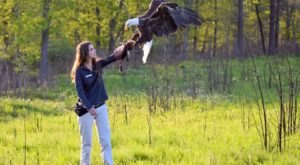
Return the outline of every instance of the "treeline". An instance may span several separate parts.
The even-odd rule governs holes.
[[[0,50],[1,90],[23,87],[33,82],[45,83],[51,75],[69,72],[73,58],[75,45],[84,40],[92,40],[99,54],[106,55],[122,42],[126,41],[133,34],[134,28],[129,31],[124,31],[124,24],[127,19],[135,17],[143,13],[147,10],[150,0],[141,0],[137,1],[127,0],[95,0],[91,1],[81,0],[0,0]],[[182,6],[185,6],[197,11],[205,19],[205,23],[200,27],[192,27],[165,38],[156,38],[154,44],[151,57],[151,62],[172,62],[190,58],[217,57],[246,57],[250,55],[257,55],[283,53],[288,54],[299,54],[300,28],[300,0],[294,0],[180,0],[172,0]],[[161,60],[162,54],[166,54],[165,60]]]

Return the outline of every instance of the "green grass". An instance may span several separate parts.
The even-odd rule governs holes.
[[[154,115],[151,116],[151,135],[152,143],[149,145],[149,139],[147,119],[148,113],[146,105],[141,106],[140,109],[136,109],[136,104],[129,104],[128,111],[128,125],[126,124],[123,110],[117,107],[121,104],[119,98],[112,97],[108,103],[112,134],[113,155],[116,164],[263,164],[298,164],[300,161],[300,148],[299,133],[289,137],[289,141],[284,151],[281,153],[275,150],[271,152],[265,152],[262,148],[261,143],[252,118],[247,122],[248,128],[243,129],[241,111],[235,105],[221,104],[216,105],[199,101],[196,105],[176,110]],[[26,150],[26,164],[62,164],[77,164],[79,159],[79,150],[80,143],[77,118],[73,112],[64,110],[64,106],[60,105],[53,109],[52,108],[56,106],[46,106],[52,103],[38,103],[38,101],[29,105],[34,104],[52,112],[47,115],[31,112],[27,116],[19,117],[0,123],[2,130],[0,136],[0,160],[1,164],[19,164],[24,162]],[[93,164],[99,164],[101,161],[99,146],[96,135],[96,130],[94,129],[92,160]],[[27,101],[23,100],[14,99],[18,102]],[[26,132],[26,142],[25,139],[25,130]],[[9,104],[13,105],[14,101]]]
[[[109,97],[108,106],[112,134],[113,156],[116,164],[213,164],[300,164],[300,138],[299,127],[297,133],[287,137],[287,142],[283,151],[279,152],[276,146],[276,115],[278,115],[278,106],[275,88],[270,89],[264,88],[268,103],[267,107],[269,116],[272,135],[271,140],[271,150],[267,152],[263,149],[260,137],[256,127],[258,123],[258,111],[252,96],[255,94],[251,82],[245,81],[244,86],[240,86],[241,61],[232,60],[233,75],[234,81],[231,88],[231,92],[225,92],[216,89],[213,94],[207,91],[205,72],[205,63],[183,62],[177,74],[175,66],[155,66],[155,75],[148,66],[129,70],[125,76],[114,70],[106,70],[104,77]],[[23,95],[18,98],[12,95],[0,98],[0,164],[28,164],[79,164],[80,141],[77,116],[71,111],[77,99],[74,86],[66,75],[60,75],[56,85],[53,89],[48,88],[28,89],[23,91]],[[101,164],[100,148],[97,138],[96,130],[94,127],[92,155],[92,164]],[[157,99],[156,113],[150,114],[148,110],[149,92],[151,87],[156,89]],[[199,91],[196,97],[190,94],[190,87],[193,81],[197,79],[197,87]],[[264,58],[257,58],[258,69],[261,73],[268,60]],[[291,58],[294,68],[298,70],[299,59]],[[151,123],[151,137],[149,133],[149,118]],[[170,92],[170,86],[173,86],[174,93]],[[241,109],[241,103],[245,104],[244,110]],[[127,108],[127,116],[125,116],[125,104]],[[168,101],[168,108],[163,108]],[[165,98],[172,93],[169,100]],[[249,75],[248,79],[253,80]],[[245,62],[250,68],[250,64]]]

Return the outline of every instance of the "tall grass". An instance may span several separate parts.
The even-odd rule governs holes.
[[[232,74],[230,78],[230,91],[223,91],[221,80],[212,93],[208,89],[207,77],[204,63],[186,62],[173,66],[158,65],[154,66],[143,66],[139,68],[130,68],[124,76],[114,70],[107,70],[104,75],[105,82],[109,97],[108,103],[112,137],[113,153],[115,164],[300,164],[300,136],[299,132],[288,137],[285,149],[280,153],[276,148],[276,134],[270,137],[274,145],[268,153],[264,150],[259,132],[259,116],[254,96],[252,70],[249,61],[230,60]],[[0,126],[1,130],[0,137],[0,164],[51,164],[79,164],[80,141],[77,117],[72,110],[77,98],[74,86],[66,75],[60,75],[55,87],[46,87],[35,89],[24,89],[24,97],[6,96],[0,98]],[[268,84],[263,81],[263,86],[266,97],[267,108],[271,126],[275,128],[278,113],[275,103],[278,101],[273,88],[268,89]],[[94,129],[93,139],[92,164],[101,164],[100,147],[96,136],[96,129]],[[258,57],[255,61],[258,67],[259,74],[264,78],[265,65],[269,59]],[[293,57],[291,62],[296,70],[299,66],[299,59]],[[226,72],[221,72],[217,74],[221,76]]]

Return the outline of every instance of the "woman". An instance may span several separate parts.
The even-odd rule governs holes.
[[[94,120],[96,124],[99,140],[101,144],[101,150],[103,159],[105,164],[113,165],[111,141],[110,140],[110,133],[109,120],[107,111],[107,107],[105,102],[108,98],[104,85],[102,77],[102,69],[109,64],[120,59],[124,58],[126,54],[126,47],[127,46],[123,45],[115,49],[114,53],[110,56],[103,59],[97,58],[96,51],[92,43],[88,41],[85,41],[77,45],[76,56],[71,73],[71,77],[76,86],[77,93],[79,98],[79,103],[88,110],[86,113],[80,114],[79,118],[79,122],[81,141],[81,151],[80,164],[90,164],[90,158],[92,139],[92,128]]]

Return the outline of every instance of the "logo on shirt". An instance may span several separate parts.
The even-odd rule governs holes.
[[[86,74],[85,78],[91,77],[93,75],[91,74],[87,75]]]

